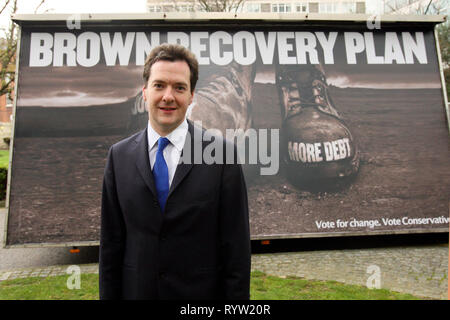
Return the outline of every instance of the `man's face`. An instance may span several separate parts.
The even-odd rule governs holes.
[[[147,103],[149,116],[149,120],[154,130],[162,136],[165,136],[175,129],[184,119],[188,107],[191,103],[193,98],[193,94],[190,87],[190,70],[188,64],[184,61],[158,61],[150,68],[150,76],[146,87],[143,88],[143,95],[144,99]]]

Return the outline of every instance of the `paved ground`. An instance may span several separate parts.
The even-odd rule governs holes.
[[[341,250],[332,250],[254,255],[252,269],[283,277],[292,276],[321,280],[333,280],[349,284],[367,285],[368,280],[373,279],[379,273],[380,287],[400,292],[436,299],[447,299],[448,271],[448,245],[428,245],[424,246]]]
[[[421,245],[380,248],[333,250],[324,250],[267,254],[252,254],[252,270],[256,270],[281,277],[294,276],[310,279],[325,280],[333,280],[350,284],[366,285],[369,279],[375,279],[379,274],[379,282],[381,287],[395,291],[413,294],[419,296],[436,299],[447,299],[448,269],[448,244],[435,244],[431,245]],[[82,273],[98,273],[98,247],[85,247],[77,254],[71,254],[68,248],[40,248],[0,249],[0,281],[18,278],[37,276],[45,277],[55,275],[64,275],[70,265],[79,265]],[[0,234],[3,235],[5,209],[0,209]]]

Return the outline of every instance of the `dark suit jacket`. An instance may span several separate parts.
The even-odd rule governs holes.
[[[104,176],[102,200],[99,273],[100,299],[249,299],[250,265],[251,259],[248,214],[247,192],[241,166],[237,164],[178,164],[167,199],[165,212],[161,212],[158,204],[152,172],[149,163],[147,133],[146,129],[112,146],[109,152]],[[183,153],[193,150],[194,129],[202,131],[188,122],[189,131]],[[228,142],[222,141],[224,149]],[[203,148],[209,143],[204,141]]]

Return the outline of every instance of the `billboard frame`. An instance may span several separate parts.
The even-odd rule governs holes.
[[[266,13],[244,13],[237,14],[231,13],[201,12],[183,13],[175,12],[163,13],[106,14],[15,14],[12,19],[19,27],[17,58],[15,80],[15,86],[11,132],[11,136],[8,177],[7,176],[6,213],[4,231],[2,244],[4,248],[70,247],[98,246],[100,241],[49,242],[6,245],[7,239],[11,176],[13,161],[15,124],[19,77],[18,72],[20,56],[20,47],[22,30],[22,26],[31,27],[46,28],[55,26],[62,27],[64,22],[68,23],[76,19],[81,23],[99,27],[119,25],[124,26],[160,25],[169,26],[179,23],[185,23],[191,26],[205,25],[213,27],[222,26],[227,23],[226,27],[241,26],[255,27],[260,25],[287,26],[297,25],[304,23],[309,26],[328,26],[342,23],[338,26],[357,27],[375,20],[393,27],[410,26],[429,26],[433,28],[445,110],[448,130],[450,135],[450,113],[445,85],[442,62],[436,26],[447,21],[447,17],[443,15],[383,15],[379,16],[364,14],[309,14],[287,13],[282,14]],[[294,234],[278,234],[251,236],[251,240],[318,238],[366,236],[420,234],[449,233],[449,228],[436,228],[432,230],[414,229],[405,230],[377,231],[345,232]]]

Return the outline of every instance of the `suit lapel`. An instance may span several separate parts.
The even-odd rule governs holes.
[[[193,124],[187,119],[188,125],[188,133],[182,152],[180,159],[180,163],[177,166],[173,180],[170,188],[168,198],[183,180],[185,178],[192,168],[194,163],[194,138],[201,137],[202,132],[201,129],[195,128]],[[200,131],[197,131],[197,135],[193,133],[196,130],[200,130]],[[183,163],[181,159],[186,159]],[[186,161],[187,158],[190,161]]]
[[[154,181],[150,166],[148,149],[147,128],[138,135],[135,140],[136,146],[136,165],[143,179],[148,187],[155,196],[157,195]]]
[[[202,137],[202,129],[193,127],[195,126],[188,120],[188,135],[186,139],[180,159],[183,159],[183,155],[187,155],[188,161],[183,162],[178,164],[169,192],[168,198],[180,183],[181,183],[188,174],[192,168],[194,163],[194,139]],[[147,128],[138,134],[135,140],[136,148],[136,165],[144,181],[155,197],[157,196],[156,188],[150,166],[148,149]]]

